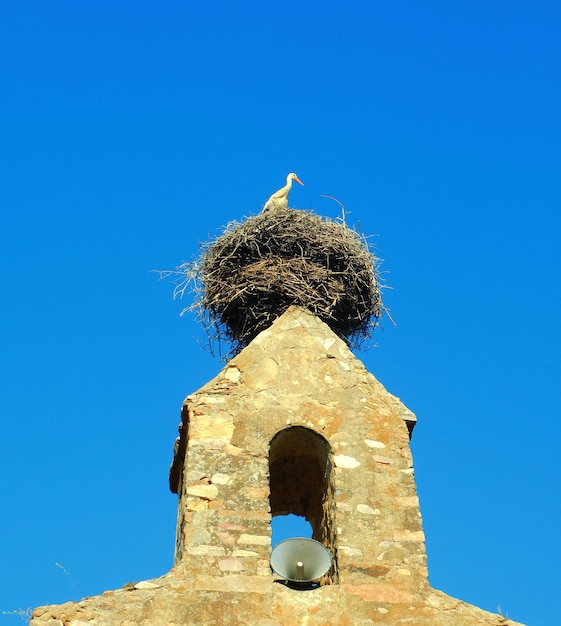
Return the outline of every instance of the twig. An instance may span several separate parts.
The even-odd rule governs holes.
[[[346,224],[346,217],[347,213],[343,204],[336,198],[329,195],[321,194],[320,193],[321,197],[322,197],[330,199],[336,202],[341,207],[342,213],[342,222],[345,226]]]

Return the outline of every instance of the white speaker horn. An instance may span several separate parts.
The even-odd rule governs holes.
[[[298,537],[285,540],[279,543],[272,552],[270,561],[272,569],[279,575],[289,581],[296,582],[309,582],[316,581],[329,571],[332,564],[330,552],[320,543],[312,539]]]

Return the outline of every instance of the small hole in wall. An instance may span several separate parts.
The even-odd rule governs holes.
[[[272,546],[273,548],[280,542],[290,538],[298,537],[311,538],[313,533],[311,525],[304,517],[292,514],[286,515],[278,515],[272,518],[271,524],[272,530]]]

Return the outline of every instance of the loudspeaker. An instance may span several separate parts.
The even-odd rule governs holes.
[[[280,542],[272,552],[270,562],[274,571],[282,577],[292,582],[311,582],[320,578],[330,570],[332,564],[330,552],[320,543],[312,539],[306,538],[292,538]]]

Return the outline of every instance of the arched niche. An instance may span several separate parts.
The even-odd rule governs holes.
[[[312,526],[312,538],[323,544],[331,552],[333,565],[332,571],[322,581],[322,585],[338,581],[337,569],[335,509],[335,491],[331,447],[325,438],[311,429],[299,426],[294,426],[279,431],[270,442],[269,464],[270,478],[270,503],[272,516],[293,514],[304,517]]]

